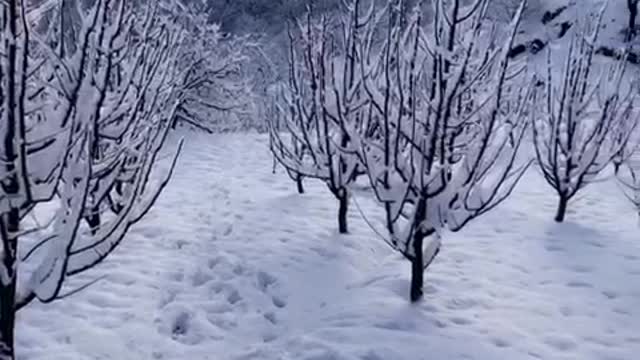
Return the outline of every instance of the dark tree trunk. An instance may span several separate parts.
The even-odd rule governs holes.
[[[90,228],[92,235],[96,235],[96,234],[99,229],[101,222],[101,218],[99,212],[99,208],[100,207],[96,206],[92,208],[92,212],[88,217],[87,215],[86,220]]]
[[[11,282],[7,285],[0,283],[0,360],[12,360],[15,358],[14,345],[15,312],[16,279],[14,275]]]
[[[617,175],[619,174],[620,166],[621,168],[621,163],[617,162],[613,162],[614,170],[614,174]]]
[[[423,255],[423,245],[424,239],[428,234],[423,231],[420,225],[426,219],[427,213],[427,202],[426,198],[422,197],[418,200],[414,222],[415,229],[413,236],[413,242],[412,246],[413,254],[410,258],[412,266],[412,271],[410,293],[410,298],[412,302],[416,302],[420,300],[423,295],[424,273],[425,267]]]
[[[342,234],[348,234],[348,224],[347,220],[349,200],[348,191],[345,189],[340,189],[338,192],[339,209],[338,213],[339,233]]]
[[[555,221],[559,223],[560,223],[564,222],[566,214],[569,199],[566,196],[562,195],[560,197],[556,215],[555,217]]]
[[[9,212],[3,216],[0,225],[0,230],[3,244],[2,261],[1,266],[5,269],[6,273],[0,281],[0,360],[12,360],[15,358],[14,347],[14,336],[16,307],[15,302],[16,298],[17,278],[16,264],[17,248],[17,235],[20,223],[18,208],[12,208]]]
[[[419,231],[414,235],[413,250],[416,256],[413,256],[411,260],[412,272],[411,277],[410,298],[412,302],[416,302],[420,300],[423,295],[424,273],[424,262],[422,249],[424,237],[422,233]]]
[[[297,190],[299,194],[304,194],[305,192],[303,182],[303,176],[299,174],[296,177]]]
[[[636,21],[638,13],[638,0],[627,0],[627,4],[629,12],[627,39],[625,40],[629,41],[633,40],[636,34]]]

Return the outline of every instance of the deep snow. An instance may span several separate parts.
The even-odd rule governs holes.
[[[150,215],[130,233],[122,246],[102,266],[73,280],[76,285],[106,274],[106,279],[69,299],[49,305],[35,304],[19,314],[17,333],[19,360],[155,359],[368,360],[542,359],[634,360],[640,352],[640,245],[638,220],[634,210],[611,180],[592,185],[572,206],[567,224],[554,224],[555,197],[533,168],[508,201],[461,232],[444,234],[442,251],[426,275],[425,299],[415,306],[408,303],[409,263],[391,251],[363,221],[353,202],[349,216],[352,234],[345,236],[336,234],[336,203],[321,183],[306,181],[307,194],[300,196],[280,168],[274,176],[265,136],[243,134],[206,136],[189,133],[186,147],[173,180]],[[375,223],[381,213],[361,190],[355,198],[368,218]]]

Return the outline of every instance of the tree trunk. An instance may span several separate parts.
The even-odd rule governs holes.
[[[299,174],[296,177],[296,181],[298,194],[304,194],[305,192],[303,184],[303,176]]]
[[[348,234],[348,226],[347,219],[349,198],[348,191],[343,188],[338,191],[339,210],[338,212],[339,234]]]
[[[0,234],[2,238],[2,251],[0,254],[2,263],[0,266],[4,269],[1,269],[5,274],[0,275],[0,360],[12,360],[15,358],[14,347],[14,336],[16,305],[15,306],[17,283],[17,265],[16,261],[17,251],[17,236],[20,223],[18,208],[12,208],[7,214],[3,215],[0,224]]]
[[[414,237],[413,247],[414,255],[411,260],[412,269],[410,295],[411,302],[417,302],[422,298],[423,294],[424,272],[424,266],[423,251],[422,251],[424,236],[420,231],[417,231]]]
[[[6,285],[0,282],[0,360],[11,360],[15,359],[14,344],[15,312],[16,279],[15,273],[9,284]]]
[[[638,13],[638,0],[627,0],[627,2],[629,13],[628,26],[627,39],[625,40],[629,41],[633,40],[636,34],[636,21]]]
[[[415,228],[413,236],[413,242],[412,246],[413,254],[410,258],[412,266],[412,270],[410,296],[411,302],[417,302],[422,298],[423,294],[424,272],[425,268],[423,254],[423,244],[425,237],[429,235],[423,231],[421,224],[426,220],[427,214],[427,197],[421,196],[416,205],[416,212],[414,220],[413,219]]]
[[[566,214],[568,203],[568,198],[564,196],[560,196],[560,198],[557,211],[555,218],[556,222],[560,223],[564,222],[564,221]]]
[[[101,223],[100,211],[99,206],[98,207],[97,205],[92,208],[91,213],[85,219],[87,223],[88,224],[92,235],[96,235],[96,234],[100,227]]]

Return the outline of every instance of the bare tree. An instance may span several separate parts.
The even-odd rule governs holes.
[[[559,222],[564,221],[569,201],[582,189],[597,178],[598,174],[622,151],[633,131],[626,131],[637,128],[637,117],[630,116],[635,94],[631,88],[624,92],[626,68],[627,65],[623,58],[607,68],[598,79],[594,59],[597,50],[595,45],[600,31],[605,7],[603,6],[593,23],[593,27],[577,31],[571,39],[561,72],[554,71],[558,67],[553,64],[551,50],[548,51],[546,82],[543,96],[538,96],[540,106],[536,106],[537,111],[533,134],[537,160],[545,179],[557,192],[559,199],[555,220]],[[619,138],[615,139],[615,129],[627,129],[617,133]]]
[[[0,171],[0,240],[0,359],[14,359],[14,329],[16,312],[36,300],[47,303],[62,299],[87,287],[71,290],[65,288],[66,279],[98,265],[120,244],[130,227],[144,217],[167,184],[177,159],[177,152],[167,173],[159,178],[152,172],[178,106],[175,87],[177,52],[183,34],[166,13],[171,9],[169,2],[151,2],[145,10],[125,0],[95,0],[88,9],[76,7],[81,19],[78,31],[67,37],[66,21],[51,22],[44,33],[32,30],[38,19],[30,13],[27,1],[7,0],[2,5],[0,44],[4,56],[0,68],[0,113],[3,119],[0,129],[3,141],[0,153],[4,164]],[[47,222],[28,228],[36,209],[45,204],[55,209]],[[66,2],[58,1],[50,10],[62,14]],[[74,46],[67,47],[64,41],[74,41]]]
[[[612,163],[614,167],[614,173],[617,175],[624,164],[628,163],[632,156],[636,155],[640,146],[640,137],[639,128],[640,123],[637,119],[639,115],[633,112],[633,107],[630,106],[625,109],[626,114],[622,115],[625,121],[620,121],[613,127],[611,135],[612,139],[611,144],[614,154],[612,158]]]
[[[347,128],[362,122],[361,114],[360,84],[357,80],[359,71],[356,53],[356,33],[363,25],[359,13],[360,0],[356,0],[353,4],[347,4],[350,16],[336,30],[343,35],[339,38],[333,36],[330,29],[332,25],[324,15],[318,20],[314,18],[311,7],[305,21],[299,24],[301,38],[297,40],[290,30],[290,80],[279,96],[280,104],[278,113],[290,136],[288,140],[271,125],[271,150],[277,160],[298,183],[299,191],[302,177],[315,178],[324,181],[339,203],[338,217],[339,233],[348,233],[347,215],[350,195],[349,186],[355,181],[362,170]]]
[[[411,301],[421,299],[424,272],[440,250],[439,232],[444,228],[458,232],[470,221],[493,209],[509,195],[528,166],[530,161],[517,161],[517,155],[528,123],[525,116],[531,89],[529,82],[517,84],[522,70],[512,67],[508,57],[525,4],[521,2],[501,44],[487,20],[489,1],[481,0],[466,7],[463,1],[433,1],[433,20],[425,26],[421,11],[414,12],[405,31],[400,30],[398,10],[403,0],[395,0],[386,11],[379,12],[374,23],[387,25],[370,27],[363,46],[363,85],[368,96],[365,132],[360,134],[361,156],[377,198],[384,206],[390,246],[405,256],[412,263]],[[385,34],[384,44],[378,47],[372,40],[380,30]],[[507,111],[501,105],[507,102],[518,105]]]

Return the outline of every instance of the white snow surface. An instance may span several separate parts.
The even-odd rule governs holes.
[[[553,223],[556,198],[533,167],[508,201],[458,233],[444,233],[442,251],[425,275],[425,300],[413,305],[408,302],[410,264],[392,251],[363,220],[353,201],[349,216],[351,235],[337,235],[337,204],[321,182],[306,181],[307,194],[299,195],[280,167],[274,176],[265,136],[253,134],[199,135],[189,133],[187,144],[174,178],[149,216],[132,230],[122,245],[103,265],[72,280],[76,286],[101,276],[107,276],[92,287],[65,300],[47,305],[35,304],[19,313],[17,331],[18,360],[160,359],[276,360],[476,360],[521,359],[634,360],[640,352],[640,231],[634,209],[611,180],[593,184],[572,205],[566,224]],[[357,190],[355,198],[370,221],[378,223],[382,214],[364,190]]]

